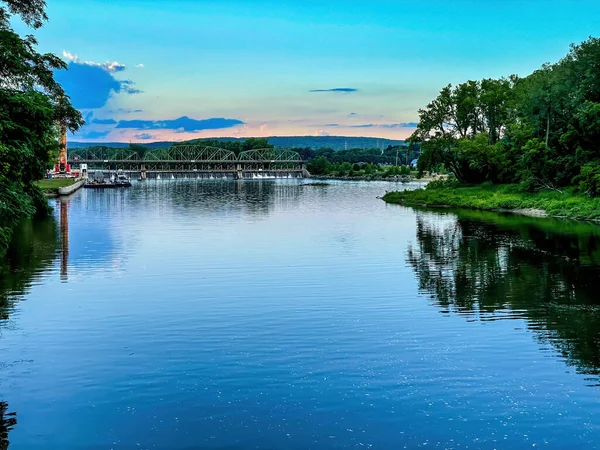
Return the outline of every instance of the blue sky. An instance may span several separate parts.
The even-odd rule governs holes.
[[[377,0],[365,1],[177,0],[161,1],[139,0],[48,0],[49,23],[36,33],[42,50],[59,54],[70,63],[69,71],[58,74],[76,106],[81,108],[89,123],[74,138],[91,141],[144,141],[170,139],[180,140],[203,136],[354,135],[403,138],[412,132],[418,109],[432,99],[443,85],[473,79],[529,73],[545,62],[554,62],[567,53],[569,44],[600,35],[600,2],[584,0],[391,1]]]

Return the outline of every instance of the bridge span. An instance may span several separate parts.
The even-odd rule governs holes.
[[[305,163],[297,152],[285,149],[256,149],[244,151],[237,154],[230,150],[199,145],[174,145],[167,148],[155,149],[147,151],[138,151],[127,148],[93,147],[69,150],[68,161],[72,165],[87,164],[89,172],[96,170],[111,171],[122,170],[131,174],[138,172],[141,178],[151,177],[156,178],[166,175],[190,178],[229,177],[239,179],[248,178],[275,177],[279,178],[302,177],[306,175]]]

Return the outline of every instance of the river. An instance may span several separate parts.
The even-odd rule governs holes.
[[[375,197],[404,185],[380,182],[334,182],[326,186],[307,186],[303,180],[251,181],[176,181],[141,182],[126,190],[80,191],[65,201],[51,200],[56,212],[51,220],[23,224],[17,231],[14,244],[0,270],[0,449],[175,449],[502,448],[594,448],[600,440],[600,226],[590,224],[465,211],[427,211],[386,204]]]

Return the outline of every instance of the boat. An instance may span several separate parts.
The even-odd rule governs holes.
[[[131,182],[130,180],[120,168],[111,178],[111,181],[119,187],[129,187],[131,186]]]
[[[129,187],[132,185],[130,179],[126,176],[122,170],[118,170],[117,173],[112,175],[108,181],[106,179],[102,171],[95,171],[91,179],[90,179],[84,184],[84,188],[93,189],[107,189],[114,188]]]

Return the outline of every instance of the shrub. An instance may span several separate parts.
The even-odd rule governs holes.
[[[600,163],[595,162],[584,165],[581,169],[581,174],[574,179],[577,184],[577,190],[585,195],[592,197],[596,197],[600,196]]]
[[[453,176],[449,176],[445,179],[440,179],[431,181],[427,184],[426,189],[435,190],[437,189],[454,188],[460,187],[460,183]]]

